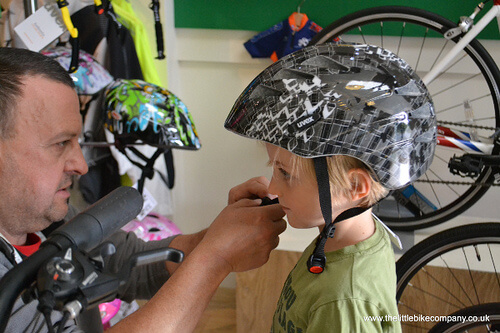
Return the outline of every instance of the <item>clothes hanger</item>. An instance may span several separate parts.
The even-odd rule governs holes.
[[[302,21],[304,17],[304,14],[301,13],[301,7],[304,3],[307,0],[301,0],[297,8],[297,11],[293,14],[294,16],[294,20],[296,25],[296,29],[299,30],[302,25]]]

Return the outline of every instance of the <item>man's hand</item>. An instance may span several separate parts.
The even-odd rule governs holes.
[[[258,177],[250,180],[232,189],[229,196],[230,204],[220,213],[207,230],[196,235],[189,241],[182,241],[182,235],[175,239],[183,249],[189,249],[189,254],[166,283],[146,305],[111,328],[111,332],[135,332],[147,330],[149,332],[192,332],[208,303],[220,284],[230,272],[238,272],[257,268],[267,262],[270,252],[279,244],[279,236],[286,228],[286,222],[282,219],[285,214],[279,204],[260,207],[261,199],[248,199],[267,196],[267,178]]]
[[[227,270],[234,272],[238,272],[253,269],[259,267],[267,262],[271,250],[277,247],[279,242],[279,236],[286,228],[286,222],[281,218],[285,215],[280,205],[260,206],[261,200],[240,199],[225,208],[219,215],[208,229],[203,241],[199,244],[214,256],[214,260],[221,261],[227,264]]]
[[[242,199],[246,198],[251,199],[262,198],[267,196],[272,197],[268,191],[268,189],[270,182],[266,177],[261,176],[253,178],[243,183],[232,188],[229,192],[228,204],[231,204]]]

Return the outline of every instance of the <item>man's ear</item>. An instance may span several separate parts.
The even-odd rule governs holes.
[[[351,189],[352,200],[355,201],[359,200],[365,197],[370,193],[372,184],[372,179],[367,171],[363,169],[357,168],[358,169],[353,169],[348,172],[348,176],[351,181],[352,191]]]

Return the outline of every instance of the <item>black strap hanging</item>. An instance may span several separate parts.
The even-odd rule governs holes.
[[[322,214],[325,221],[325,226],[318,239],[313,253],[309,258],[307,263],[309,272],[316,274],[323,272],[326,261],[326,257],[324,251],[324,246],[328,237],[333,237],[335,230],[335,226],[332,222],[331,194],[330,189],[328,171],[328,166],[326,157],[314,158],[314,164],[317,182],[318,184],[319,198]]]
[[[154,169],[154,164],[158,157],[170,150],[169,148],[158,148],[151,157],[147,157],[134,147],[117,144],[115,143],[118,150],[124,154],[128,158],[131,163],[141,169],[141,176],[138,182],[138,191],[142,194],[146,178],[151,179],[153,178],[155,171],[159,174],[161,179],[164,181],[167,187],[171,188],[170,186],[169,179],[163,175],[160,171]],[[137,162],[128,155],[126,148],[133,152],[139,158],[146,162],[146,165]]]
[[[353,207],[343,212],[332,222],[332,213],[331,196],[328,171],[327,158],[325,157],[314,158],[314,163],[319,194],[320,205],[323,217],[325,221],[325,226],[320,234],[313,252],[309,258],[307,263],[309,272],[316,274],[321,274],[324,270],[326,262],[326,257],[324,251],[325,244],[328,238],[333,238],[335,231],[335,224],[361,214],[371,207]]]
[[[155,59],[165,59],[164,50],[164,42],[162,25],[161,23],[159,10],[160,6],[160,4],[159,0],[153,0],[150,6],[150,8],[153,12],[154,15],[155,29],[157,45],[157,49],[158,55]]]

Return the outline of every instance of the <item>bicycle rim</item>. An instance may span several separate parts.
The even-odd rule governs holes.
[[[398,279],[397,292],[398,307],[401,318],[405,319],[404,315],[420,319],[414,321],[402,320],[403,332],[426,332],[439,322],[445,321],[442,316],[450,316],[464,309],[477,307],[483,304],[500,302],[500,223],[479,223],[453,228],[431,236],[410,249],[399,259],[396,266]],[[484,325],[478,328],[479,332],[487,332]],[[463,327],[457,324],[454,329],[459,332]],[[428,322],[421,318],[429,318]]]
[[[378,45],[388,49],[397,54],[411,65],[421,77],[457,42],[444,39],[443,34],[457,25],[438,15],[419,9],[396,6],[386,6],[367,9],[349,15],[329,25],[312,40],[312,44],[325,43],[338,36],[344,41]],[[474,131],[481,140],[493,136],[496,128],[500,127],[500,81],[500,71],[491,57],[477,40],[473,40],[462,53],[446,69],[444,73],[427,85],[434,102],[438,121],[445,126],[464,131]],[[448,168],[448,161],[455,155],[461,156],[465,153],[460,150],[437,146],[432,166],[423,177],[409,187],[410,191],[396,192],[374,208],[374,212],[392,228],[398,230],[413,230],[428,227],[448,220],[463,212],[475,203],[486,191],[494,178],[494,169],[485,167],[476,178],[463,178],[457,175],[452,175]],[[464,106],[464,101],[469,101],[473,111],[474,117],[468,116]],[[494,155],[500,152],[498,142],[492,143]],[[390,35],[384,36],[387,31]]]

